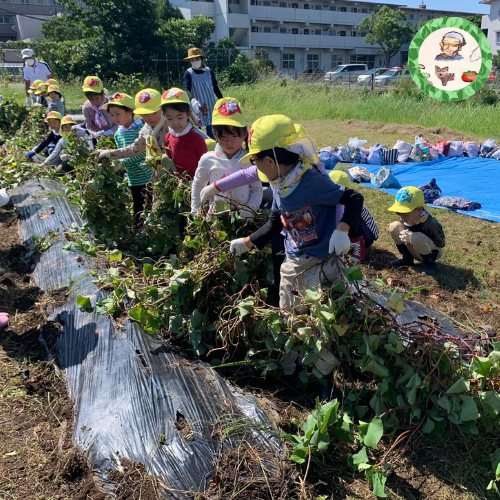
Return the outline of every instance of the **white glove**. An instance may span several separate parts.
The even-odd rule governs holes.
[[[91,132],[91,136],[96,139],[100,137],[105,133],[101,130],[96,132]]]
[[[97,151],[99,154],[99,159],[106,158],[111,158],[111,151],[109,150],[98,149]]]
[[[26,97],[26,105],[28,106],[32,106],[32,101],[31,97]]]
[[[48,164],[45,160],[44,162],[39,165],[41,166],[48,166]]]
[[[68,154],[62,154],[61,153],[60,158],[62,162],[69,161],[70,155]]]
[[[250,249],[246,244],[243,238],[239,238],[239,239],[232,240],[230,246],[230,252],[236,257],[245,253],[249,251]]]
[[[329,246],[329,253],[332,254],[332,253],[336,255],[345,254],[350,250],[351,243],[347,232],[335,230],[330,239]]]
[[[410,234],[409,230],[406,229],[400,232],[400,238],[403,243],[408,243],[410,239]]]
[[[243,218],[247,220],[252,220],[255,216],[255,214],[251,211],[247,209],[244,208],[239,211],[239,215]]]
[[[201,202],[201,204],[205,203],[206,201],[211,199],[218,194],[219,194],[220,191],[216,188],[215,183],[213,183],[203,188],[200,194]]]
[[[123,166],[122,162],[116,162],[113,166],[113,171],[116,172],[120,171],[123,167]]]

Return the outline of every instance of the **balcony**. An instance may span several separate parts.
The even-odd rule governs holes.
[[[191,13],[191,17],[193,18],[197,15],[202,15],[202,16],[214,18],[215,16],[215,8],[213,2],[194,2],[190,1],[188,5],[190,5]]]
[[[252,32],[250,35],[250,42],[252,46],[275,47],[306,48],[341,49],[368,48],[378,48],[378,46],[373,46],[366,43],[363,37],[351,37],[320,35],[315,35],[267,33],[258,33]]]
[[[250,20],[248,14],[229,13],[227,16],[227,24],[229,28],[242,28],[249,29],[250,25]]]
[[[364,18],[368,16],[367,14],[353,13],[349,13],[325,10],[299,9],[255,6],[251,5],[249,8],[249,14],[251,19],[275,21],[306,23],[317,23],[343,25],[351,26],[360,24]]]

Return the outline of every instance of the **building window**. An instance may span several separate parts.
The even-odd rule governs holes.
[[[299,4],[297,3],[292,3],[292,8],[297,9],[299,8]]]
[[[356,31],[352,31],[351,34],[352,37],[356,37],[357,36],[357,32]]]
[[[321,29],[317,29],[314,31],[315,35],[320,35],[322,34],[322,30]]]
[[[329,9],[331,11],[335,11],[337,10],[336,6],[330,6]]]
[[[269,1],[263,1],[262,5],[265,6],[269,7],[271,6],[271,2]]]
[[[304,4],[303,7],[305,10],[309,10],[309,4]]]
[[[240,2],[240,0],[229,0],[229,4],[239,4]],[[208,0],[204,0],[206,1]]]
[[[429,20],[431,20],[432,16],[430,15],[428,15],[427,18]]]
[[[347,12],[347,7],[340,7],[340,11],[343,12]]]
[[[295,54],[293,54],[283,53],[282,58],[282,69],[294,70],[295,68]]]
[[[0,24],[10,24],[8,25],[14,24],[14,17],[12,16],[4,15],[0,15]]]
[[[317,69],[319,66],[319,55],[317,54],[307,54],[307,69],[309,70]]]
[[[292,34],[298,34],[299,32],[298,28],[292,28]]]
[[[322,10],[322,5],[317,5],[319,4],[315,5],[315,10]]]
[[[344,36],[345,38],[346,34],[346,31],[340,31],[340,36]]]
[[[287,28],[282,28],[284,27],[280,28],[279,32],[281,33],[279,34],[287,34],[288,31]]]
[[[263,30],[264,33],[271,33],[271,27],[264,27]]]
[[[287,6],[287,2],[280,2],[279,5],[279,7],[284,8],[288,7]]]
[[[342,56],[340,55],[332,55],[331,60],[331,69],[333,69],[340,65],[342,65]]]
[[[414,18],[414,14],[410,14],[410,20],[413,20]]]
[[[362,11],[361,12],[366,14],[367,12],[368,14],[368,9],[366,8],[362,8]]]
[[[500,32],[496,32],[496,44],[499,45],[500,45]]]
[[[257,32],[259,31],[259,27],[257,26],[251,26],[251,32]]]
[[[328,33],[330,36],[336,36],[336,30],[329,30]]]
[[[303,32],[303,34],[308,35],[309,33],[309,29],[304,29]]]
[[[355,7],[351,7],[350,11],[354,13],[357,13],[358,11],[359,10]]]

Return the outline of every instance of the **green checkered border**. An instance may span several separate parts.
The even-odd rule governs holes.
[[[492,53],[490,44],[481,30],[475,25],[465,19],[453,17],[442,17],[429,22],[420,29],[413,39],[410,45],[408,57],[408,64],[411,75],[416,85],[425,93],[431,97],[443,101],[457,101],[465,99],[471,96],[481,89],[489,77],[492,65]],[[478,43],[481,50],[482,58],[482,65],[479,74],[471,83],[462,89],[458,90],[450,91],[439,89],[428,83],[420,70],[418,60],[419,51],[425,39],[432,33],[440,28],[458,28],[470,33]]]

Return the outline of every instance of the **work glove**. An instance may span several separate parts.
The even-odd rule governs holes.
[[[91,131],[90,134],[91,134],[92,138],[96,139],[100,137],[104,134],[104,131],[101,130],[96,132]]]
[[[109,150],[98,149],[97,151],[99,154],[99,159],[106,158],[111,158],[111,151]]]
[[[217,188],[215,184],[216,183],[213,183],[203,188],[200,194],[201,202],[202,204],[209,200],[210,200],[220,192]]]
[[[333,254],[338,255],[348,252],[351,248],[351,241],[346,231],[340,231],[336,228],[330,239],[330,243],[328,247],[328,251]]]
[[[60,158],[62,162],[66,162],[69,161],[70,157],[70,155],[68,154],[62,154],[61,153]]]
[[[118,171],[122,170],[123,166],[122,162],[116,162],[113,166],[113,170],[114,172],[118,172]]]
[[[31,97],[26,97],[26,105],[28,106],[32,106],[32,101]]]
[[[251,211],[248,209],[247,209],[244,208],[239,211],[239,215],[244,219],[248,220],[252,220],[255,216],[255,214]]]
[[[230,246],[230,252],[236,257],[241,255],[249,251],[250,249],[247,245],[244,240],[244,238],[240,238],[238,239],[232,240]]]
[[[409,243],[410,237],[410,231],[406,229],[400,232],[400,237],[401,241],[405,244]]]
[[[34,157],[36,153],[32,151],[31,151],[27,153],[26,154],[26,158],[30,159]]]

